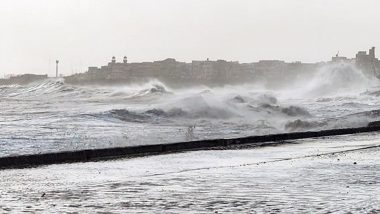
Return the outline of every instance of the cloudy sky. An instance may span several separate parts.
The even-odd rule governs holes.
[[[53,75],[55,59],[59,59],[62,72],[66,74],[85,71],[87,66],[98,66],[106,64],[114,54],[119,61],[125,55],[133,62],[160,60],[171,57],[181,61],[189,62],[194,59],[223,59],[244,62],[251,62],[263,59],[279,59],[287,61],[303,61],[307,62],[326,61],[339,50],[343,54],[352,58],[357,50],[365,50],[373,46],[380,46],[380,1],[374,0],[185,0],[0,0],[0,78],[5,74],[37,73]]]

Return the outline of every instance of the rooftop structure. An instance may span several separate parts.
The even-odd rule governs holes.
[[[332,58],[332,62],[346,62],[350,60],[346,57],[340,56],[339,57],[339,52],[334,56]]]

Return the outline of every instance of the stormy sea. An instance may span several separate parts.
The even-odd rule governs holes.
[[[288,132],[366,126],[369,122],[380,120],[380,85],[378,80],[363,73],[349,64],[339,64],[322,67],[314,76],[301,77],[286,85],[279,83],[279,87],[268,87],[263,83],[257,83],[216,87],[198,86],[187,88],[172,88],[157,80],[152,80],[144,83],[113,86],[77,86],[66,84],[63,79],[51,79],[33,82],[27,85],[16,85],[0,86],[0,128],[0,156],[10,155],[117,146],[129,146],[219,138],[229,138]]]
[[[175,88],[155,79],[143,83],[111,86],[66,84],[62,78],[52,78],[31,83],[27,85],[0,85],[0,156],[43,153],[81,149],[144,145],[221,138],[230,138],[279,133],[367,126],[371,122],[380,120],[380,82],[375,77],[365,73],[349,64],[325,65],[316,73],[295,78],[293,82],[273,84],[257,83],[212,87],[201,85],[183,88]],[[249,210],[260,212],[303,212],[312,210],[316,212],[380,212],[379,138],[374,133],[315,139],[299,140],[280,146],[217,151],[202,151],[154,156],[104,162],[54,165],[35,168],[0,171],[1,184],[0,208],[6,211],[33,211],[98,212],[120,212],[125,209],[137,212],[145,211],[156,212],[163,209],[173,213],[180,211],[198,212],[241,212]]]

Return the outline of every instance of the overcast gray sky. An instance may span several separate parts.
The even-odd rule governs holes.
[[[56,58],[60,59],[62,73],[84,72],[88,66],[98,66],[106,64],[114,54],[119,61],[125,55],[133,62],[160,60],[170,57],[189,62],[194,59],[223,59],[244,62],[251,62],[263,59],[280,59],[288,61],[304,61],[309,62],[326,61],[339,50],[344,55],[353,57],[357,50],[365,50],[373,46],[380,46],[380,0],[374,0],[167,0],[0,0],[0,78],[5,74],[37,73],[54,75],[54,64]]]

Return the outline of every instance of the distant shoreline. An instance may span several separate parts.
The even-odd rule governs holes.
[[[269,85],[278,85],[285,82],[289,82],[299,77],[314,73],[324,66],[345,65],[350,65],[360,70],[365,74],[372,77],[380,78],[380,62],[375,55],[375,48],[373,47],[368,52],[364,51],[359,51],[354,58],[349,58],[337,55],[333,56],[329,62],[308,63],[296,62],[287,62],[279,60],[263,60],[251,63],[240,63],[237,61],[218,60],[214,61],[208,59],[204,61],[193,61],[190,63],[175,61],[177,60],[170,58],[161,61],[134,63],[130,63],[125,56],[122,62],[117,62],[115,57],[106,65],[99,67],[89,67],[87,71],[83,73],[79,73],[64,77],[65,83],[83,85],[119,85],[145,82],[154,79],[161,81],[170,86],[183,87],[194,85],[221,86],[231,84],[258,83],[265,83]],[[48,78],[48,75],[24,74],[25,75],[12,76],[8,79],[0,79],[0,85],[21,84],[27,84],[34,81]],[[58,69],[56,74],[58,77]]]

